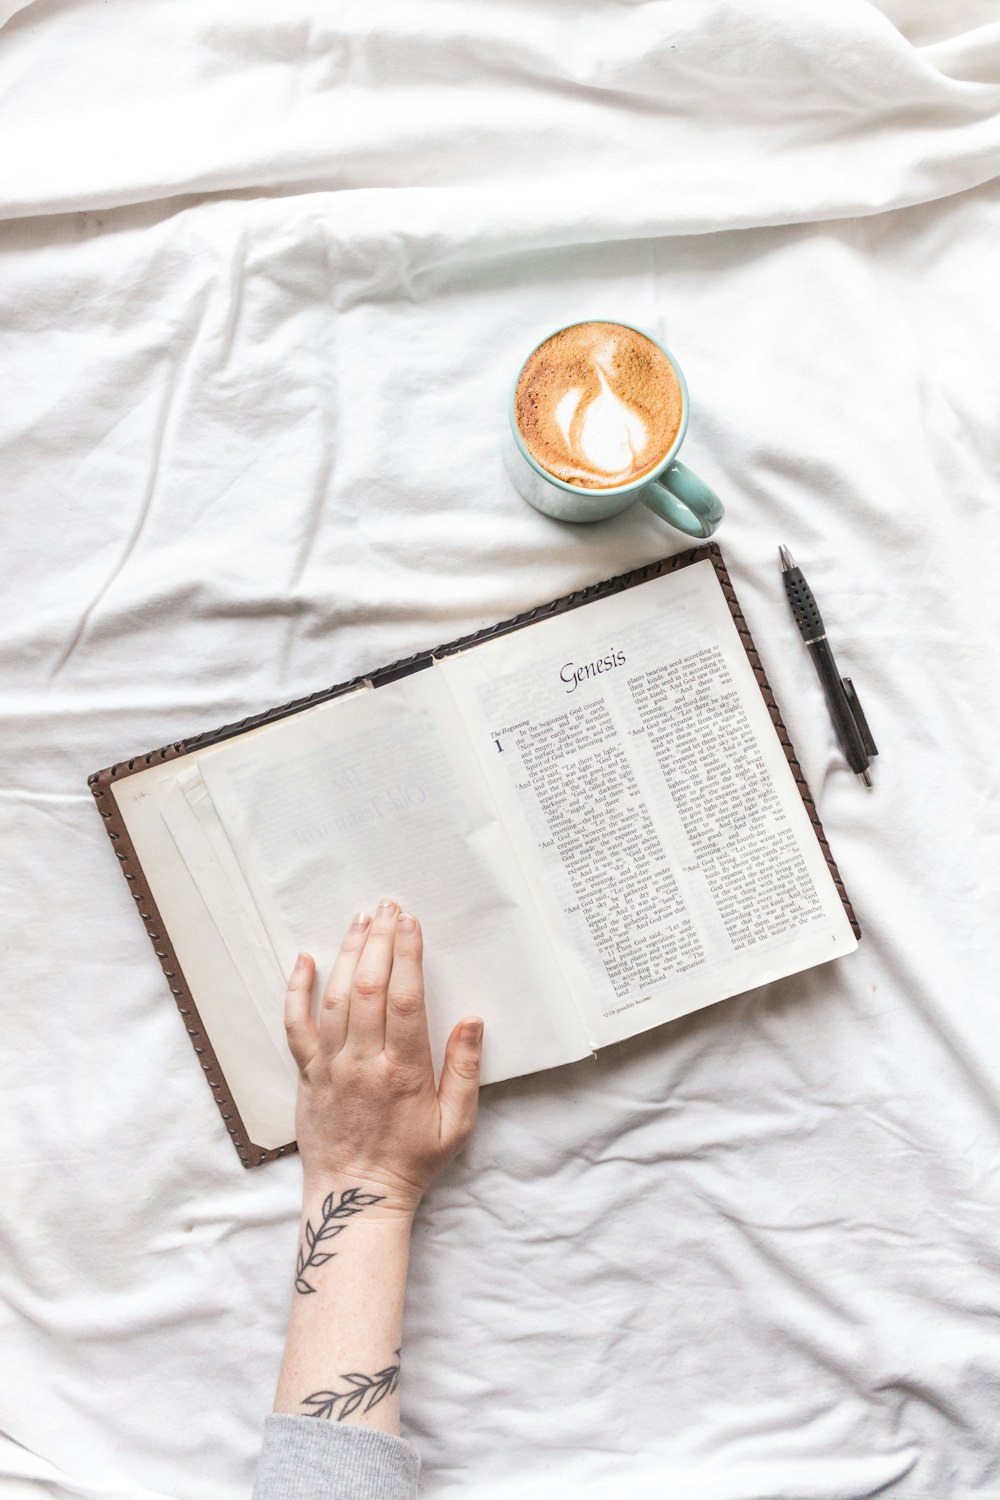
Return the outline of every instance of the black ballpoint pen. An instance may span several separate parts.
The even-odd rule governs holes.
[[[868,763],[878,752],[864,714],[850,678],[840,676],[827,638],[823,621],[810,588],[786,547],[779,548],[784,586],[791,610],[821,682],[838,740],[849,766],[869,788],[873,785]]]

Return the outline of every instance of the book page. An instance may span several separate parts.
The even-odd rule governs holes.
[[[202,834],[197,855],[190,847],[185,858],[177,837],[165,821],[161,799],[177,786],[180,772],[186,775],[208,751],[203,750],[153,765],[111,783],[109,790],[119,809],[182,974],[197,1007],[200,1024],[208,1036],[245,1129],[251,1140],[266,1150],[288,1144],[295,1138],[294,1114],[297,1071],[277,1016],[264,1016],[248,990],[246,980],[219,925],[210,843]],[[247,732],[245,740],[264,732],[260,728]],[[205,1074],[214,1087],[215,1077],[209,1069]],[[184,1024],[195,1027],[196,1019],[190,1016]]]
[[[227,908],[240,882],[232,879],[234,861],[281,975],[289,973],[299,948],[312,952],[324,980],[352,913],[390,895],[420,918],[424,931],[428,1021],[435,1066],[440,1067],[448,1033],[463,1014],[478,1013],[485,1017],[484,1083],[588,1056],[589,1044],[538,913],[528,898],[497,809],[469,752],[439,671],[430,668],[384,687],[280,721],[252,738],[235,737],[198,756],[198,777],[178,781],[192,812],[204,821],[207,841],[216,840],[219,882],[214,898],[218,926],[242,940]],[[280,1017],[284,983],[254,1002]],[[217,848],[222,829],[228,850]],[[173,816],[162,792],[164,816]]]
[[[849,951],[857,944],[711,563],[704,561],[510,634],[440,663],[467,726],[471,744],[502,808],[519,858],[554,941],[592,1043],[603,1046],[689,1011]]]
[[[297,1083],[297,1067],[287,1045],[282,1015],[273,1004],[273,994],[284,992],[286,981],[246,883],[217,816],[196,762],[156,789],[158,809],[211,914],[216,927],[291,1081]]]

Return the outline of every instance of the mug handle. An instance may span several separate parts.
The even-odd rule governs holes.
[[[713,490],[692,471],[676,459],[640,493],[638,498],[658,516],[687,535],[701,539],[709,538],[718,527],[724,515],[722,503]]]

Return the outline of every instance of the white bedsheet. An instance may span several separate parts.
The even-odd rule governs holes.
[[[1000,1495],[1000,1017],[997,1006],[997,672],[1000,18],[995,0],[808,3],[402,0],[324,6],[251,0],[0,2],[0,493],[3,505],[3,1188],[1,1493],[60,1493],[29,1449],[91,1493],[227,1500],[247,1495],[280,1357],[294,1257],[300,1165],[294,1158],[245,1173],[223,1130],[84,784],[91,770],[428,646],[684,545],[645,511],[579,530],[540,517],[511,493],[497,450],[508,383],[521,357],[549,329],[580,317],[625,318],[664,337],[687,371],[695,409],[683,455],[725,498],[724,551],[865,932],[857,955],[694,1016],[572,1067],[487,1089],[473,1143],[427,1196],[415,1234],[405,1333],[404,1430],[422,1453],[424,1494],[490,1500],[825,1500],[866,1495],[953,1500]],[[779,542],[803,564],[881,749],[869,795],[842,765],[778,579]]]

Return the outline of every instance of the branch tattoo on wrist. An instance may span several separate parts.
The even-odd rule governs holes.
[[[395,1351],[396,1362],[370,1376],[354,1372],[341,1375],[340,1379],[350,1383],[346,1391],[318,1391],[303,1399],[302,1406],[314,1408],[303,1415],[342,1421],[360,1408],[366,1413],[397,1389],[400,1376],[400,1348]],[[344,1403],[340,1410],[335,1410],[338,1402]]]
[[[321,1250],[321,1242],[329,1240],[343,1232],[346,1220],[382,1200],[384,1195],[365,1194],[355,1187],[342,1191],[338,1204],[334,1192],[328,1194],[322,1205],[322,1218],[318,1230],[314,1230],[311,1221],[307,1219],[304,1232],[305,1246],[300,1246],[297,1260],[295,1286],[297,1292],[304,1295],[316,1292],[317,1288],[306,1279],[305,1272],[325,1264],[337,1252]]]

